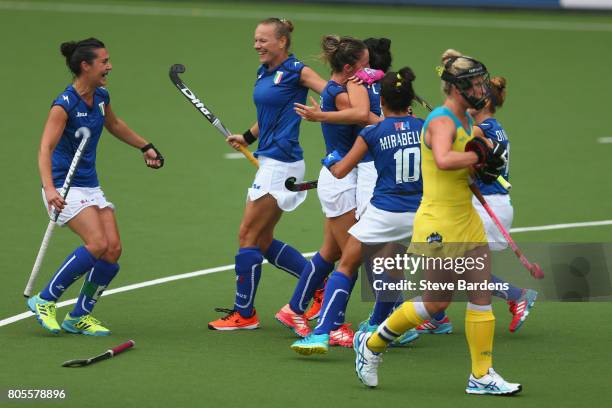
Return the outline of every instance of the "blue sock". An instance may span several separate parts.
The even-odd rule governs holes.
[[[394,308],[396,302],[386,302],[376,300],[372,313],[369,320],[369,325],[379,325],[388,317],[390,313]]]
[[[303,314],[308,306],[314,295],[315,290],[322,286],[325,279],[334,268],[334,264],[328,262],[317,252],[313,257],[310,262],[307,262],[301,273],[293,294],[289,303],[291,309],[296,313]]]
[[[99,298],[119,271],[119,264],[115,263],[110,263],[99,258],[85,279],[84,283],[74,308],[70,315],[73,317],[79,317],[91,313]]]
[[[270,263],[278,268],[283,270],[296,277],[299,277],[302,271],[308,262],[301,254],[301,253],[291,246],[278,240],[274,239],[268,249],[264,256]]]
[[[91,269],[97,260],[84,246],[80,246],[66,258],[51,280],[40,294],[40,298],[50,301],[56,301],[71,284]]]
[[[494,275],[492,277],[492,282],[496,284],[504,284],[508,285],[508,291],[498,291],[496,290],[492,291],[492,294],[497,297],[503,298],[507,301],[516,301],[522,296],[523,290],[522,288],[519,288],[513,285]]]
[[[445,311],[442,311],[432,315],[432,320],[434,320],[438,322],[442,321],[446,316]]]
[[[334,271],[329,278],[326,286],[325,293],[318,325],[315,327],[314,334],[318,335],[323,334],[328,334],[332,331],[337,329],[340,325],[344,323],[345,312],[349,297],[352,280],[348,277],[340,272]]]
[[[369,323],[371,325],[380,325],[389,315],[393,309],[403,302],[402,292],[399,290],[382,290],[376,291],[376,301],[372,312],[370,316]],[[400,282],[387,273],[383,273],[380,280],[381,280],[383,284],[398,283]]]
[[[255,247],[249,247],[245,248],[240,248],[235,258],[236,286],[235,308],[242,317],[252,317],[254,310],[254,301],[258,285],[261,275],[261,265],[263,261],[263,257],[259,248]]]

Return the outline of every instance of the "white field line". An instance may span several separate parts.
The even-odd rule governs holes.
[[[601,137],[597,139],[598,143],[603,144],[605,144],[612,143],[612,137]]]
[[[169,282],[201,276],[234,269],[234,265],[232,264],[187,273],[179,274],[133,284],[105,291],[102,296],[108,296],[113,294],[120,293],[151,286],[158,285]],[[574,228],[612,225],[612,220],[597,221],[576,223],[558,224],[540,226],[512,228],[510,232],[515,233],[552,230]],[[0,320],[0,327],[8,325],[27,318],[34,315],[29,311]],[[69,305],[75,304],[77,299],[73,298],[68,300],[57,303],[57,309]],[[317,252],[309,252],[301,254],[306,257],[311,257]],[[269,262],[263,261],[264,264]]]
[[[438,27],[473,28],[516,29],[565,31],[612,32],[612,23],[531,20],[498,19],[482,18],[475,18],[453,17],[452,18],[362,14],[340,13],[286,12],[287,16],[296,21],[345,23],[358,24],[375,24]],[[126,5],[65,3],[20,1],[0,1],[0,10],[17,11],[27,11],[92,14],[106,14],[140,16],[186,17],[197,18],[220,18],[258,20],[278,14],[278,10],[258,10],[222,9],[199,7],[165,7]]]

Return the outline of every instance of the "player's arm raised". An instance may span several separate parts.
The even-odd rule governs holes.
[[[58,211],[64,208],[65,202],[55,187],[53,181],[51,168],[52,166],[52,154],[62,135],[68,118],[66,111],[60,106],[53,106],[50,111],[44,127],[38,154],[38,163],[41,180],[49,211],[53,205]]]
[[[458,170],[475,164],[479,162],[479,156],[474,152],[458,152],[452,150],[453,139],[456,131],[454,124],[451,118],[447,117],[440,117],[432,120],[427,130],[425,137],[425,143],[431,147],[435,163],[438,168],[442,170]]]
[[[154,145],[132,130],[125,122],[115,115],[110,105],[106,106],[105,122],[104,124],[106,129],[114,136],[129,145],[137,148],[141,150],[146,164],[149,167],[157,169],[162,167],[164,163],[164,158]]]
[[[335,177],[339,179],[343,178],[350,173],[351,170],[356,167],[359,162],[364,158],[368,151],[368,146],[363,137],[358,135],[351,149],[342,160],[330,166],[330,171]]]

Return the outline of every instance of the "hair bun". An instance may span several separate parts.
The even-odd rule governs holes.
[[[462,53],[454,49],[448,49],[442,54],[441,59],[442,64],[446,64],[447,63],[449,59],[463,56]]]
[[[405,81],[410,82],[414,81],[417,78],[411,68],[407,67],[403,67],[398,71],[398,75]]]
[[[377,48],[381,51],[386,52],[384,51],[389,51],[391,46],[391,40],[387,38],[380,38],[378,43],[378,47]]]
[[[281,18],[280,21],[286,28],[289,32],[293,32],[294,30],[294,25],[291,20],[285,18]]]
[[[61,53],[64,57],[69,58],[73,55],[77,47],[77,43],[73,41],[68,41],[70,42],[65,42],[61,44],[60,49]]]

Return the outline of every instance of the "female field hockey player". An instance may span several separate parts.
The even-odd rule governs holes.
[[[492,77],[490,80],[488,101],[483,109],[479,110],[470,109],[469,111],[477,125],[472,128],[474,136],[481,137],[496,141],[505,147],[508,152],[508,161],[509,163],[510,147],[508,137],[504,129],[495,117],[496,110],[502,107],[506,98],[506,79],[502,77]],[[508,290],[502,291],[494,290],[493,295],[502,298],[507,301],[512,318],[509,327],[509,332],[517,332],[525,321],[537,297],[537,292],[531,289],[519,288],[493,275],[492,282],[499,284],[504,283],[508,285]],[[513,217],[513,207],[510,200],[509,192],[497,182],[486,184],[478,179],[478,186],[489,205],[500,220],[507,231],[511,228]],[[412,341],[417,338],[419,334],[442,334],[452,332],[452,323],[444,311],[435,315],[430,319],[404,335],[400,342]],[[473,203],[483,222],[489,246],[492,251],[501,251],[507,249],[507,242],[480,202],[474,196]],[[502,170],[502,175],[507,181],[509,178],[509,164]]]
[[[365,210],[371,198],[377,179],[377,175],[371,155],[367,154],[357,167],[356,208],[356,219],[358,219]],[[369,68],[387,73],[393,60],[390,50],[391,40],[386,38],[367,38],[364,42],[368,48],[369,54]],[[348,110],[333,112],[322,112],[313,100],[313,108],[301,105],[296,105],[296,110],[305,120],[333,123],[354,123],[355,117],[347,117]],[[369,123],[376,123],[381,115],[380,92],[380,82],[375,82],[367,86],[368,95],[370,102],[370,112]],[[323,287],[315,291],[310,308],[303,315],[310,321],[318,318],[323,299]],[[349,81],[346,86],[350,99],[355,103],[355,93],[360,90],[354,88],[355,84]],[[308,303],[309,299],[305,297],[304,302]]]
[[[276,315],[277,320],[301,337],[307,336],[310,332],[304,313],[315,291],[332,271],[348,238],[348,230],[355,222],[356,194],[357,175],[355,169],[345,177],[339,179],[334,177],[324,165],[319,173],[317,193],[325,216],[324,234],[322,246],[302,272],[290,301]],[[369,116],[369,98],[364,86],[347,83],[359,70],[368,65],[369,59],[368,49],[362,41],[351,37],[341,37],[329,35],[322,38],[322,58],[332,67],[332,75],[321,94],[321,110],[325,112],[353,111],[350,123],[365,122]],[[326,155],[336,150],[343,155],[349,151],[355,140],[358,131],[362,125],[346,124],[331,124],[323,122],[321,126],[326,146]],[[343,325],[332,335],[332,343],[349,347],[353,333],[347,325]],[[354,85],[355,97],[349,97],[347,87]]]
[[[426,268],[424,277],[431,282],[454,282],[456,270],[434,265],[436,259],[472,259],[471,266],[466,262],[462,278],[471,283],[481,284],[491,280],[489,264],[490,255],[483,224],[472,203],[472,194],[469,187],[470,169],[475,168],[483,174],[500,174],[505,164],[505,149],[497,142],[486,141],[472,135],[472,119],[467,112],[468,108],[482,109],[486,101],[488,73],[484,64],[450,49],[442,55],[441,78],[446,99],[443,106],[436,108],[428,117],[423,127],[421,142],[421,166],[423,182],[423,198],[415,217],[413,236],[409,252],[433,260],[434,267]],[[424,290],[422,298],[418,297],[402,304],[378,328],[375,333],[358,332],[353,341],[356,353],[355,368],[359,378],[366,386],[375,387],[378,383],[378,366],[388,345],[406,331],[419,325],[436,313],[445,309],[452,296],[452,291],[438,291]],[[492,369],[493,336],[495,319],[491,307],[491,292],[479,286],[468,292],[469,301],[466,313],[466,335],[472,361],[472,369],[465,392],[473,394],[511,395],[521,391],[521,385],[507,382]]]
[[[337,150],[326,157],[324,163],[334,176],[341,179],[351,172],[369,153],[372,157],[378,176],[373,195],[364,213],[357,223],[350,228],[348,239],[342,250],[342,257],[336,270],[331,274],[325,289],[323,306],[319,321],[312,334],[294,343],[290,348],[303,355],[327,353],[330,340],[330,332],[336,329],[343,320],[357,270],[362,261],[362,243],[369,246],[368,252],[376,252],[378,256],[392,257],[396,254],[405,253],[412,230],[415,213],[421,201],[422,187],[420,172],[420,134],[423,121],[409,114],[409,108],[414,97],[412,83],[415,77],[411,69],[406,67],[397,72],[388,72],[381,82],[381,102],[385,119],[377,124],[363,128],[351,149],[343,159]],[[397,297],[384,303],[381,296],[374,314],[384,320],[394,306]],[[388,281],[392,273],[382,276],[382,281]]]
[[[313,70],[306,66],[293,55],[289,53],[293,24],[286,19],[270,18],[260,22],[255,29],[254,47],[261,63],[257,73],[253,96],[257,111],[257,122],[242,135],[228,136],[228,143],[237,149],[239,145],[248,145],[259,139],[258,148],[255,154],[259,159],[260,167],[251,186],[248,190],[246,206],[239,232],[239,249],[235,259],[236,287],[234,309],[217,309],[228,314],[208,324],[209,329],[220,330],[255,329],[260,325],[254,306],[254,302],[264,257],[272,264],[298,277],[308,262],[297,250],[273,237],[275,227],[284,211],[293,211],[306,199],[306,192],[290,192],[283,186],[287,177],[294,177],[299,181],[303,180],[305,169],[302,150],[298,142],[300,118],[293,110],[293,103],[304,103],[309,89],[321,94],[326,82]]]
[[[156,169],[163,166],[165,160],[155,147],[128,127],[112,110],[108,91],[104,87],[112,67],[107,49],[102,42],[92,37],[78,42],[66,42],[61,45],[61,52],[75,80],[53,102],[43,131],[38,158],[38,163],[43,189],[43,198],[49,212],[54,208],[61,211],[56,224],[66,225],[85,242],[69,255],[43,290],[28,300],[27,305],[35,314],[42,327],[53,333],[59,333],[60,329],[56,319],[56,302],[67,288],[82,275],[87,275],[74,309],[67,314],[61,326],[66,332],[97,336],[109,335],[110,331],[91,315],[97,300],[119,271],[118,260],[121,254],[121,243],[114,213],[114,205],[107,200],[99,184],[95,164],[97,147],[103,127],[120,140],[141,150],[147,166]],[[68,195],[64,201],[58,190],[62,186],[80,140],[74,134],[80,127],[87,127],[92,133],[75,173]]]

